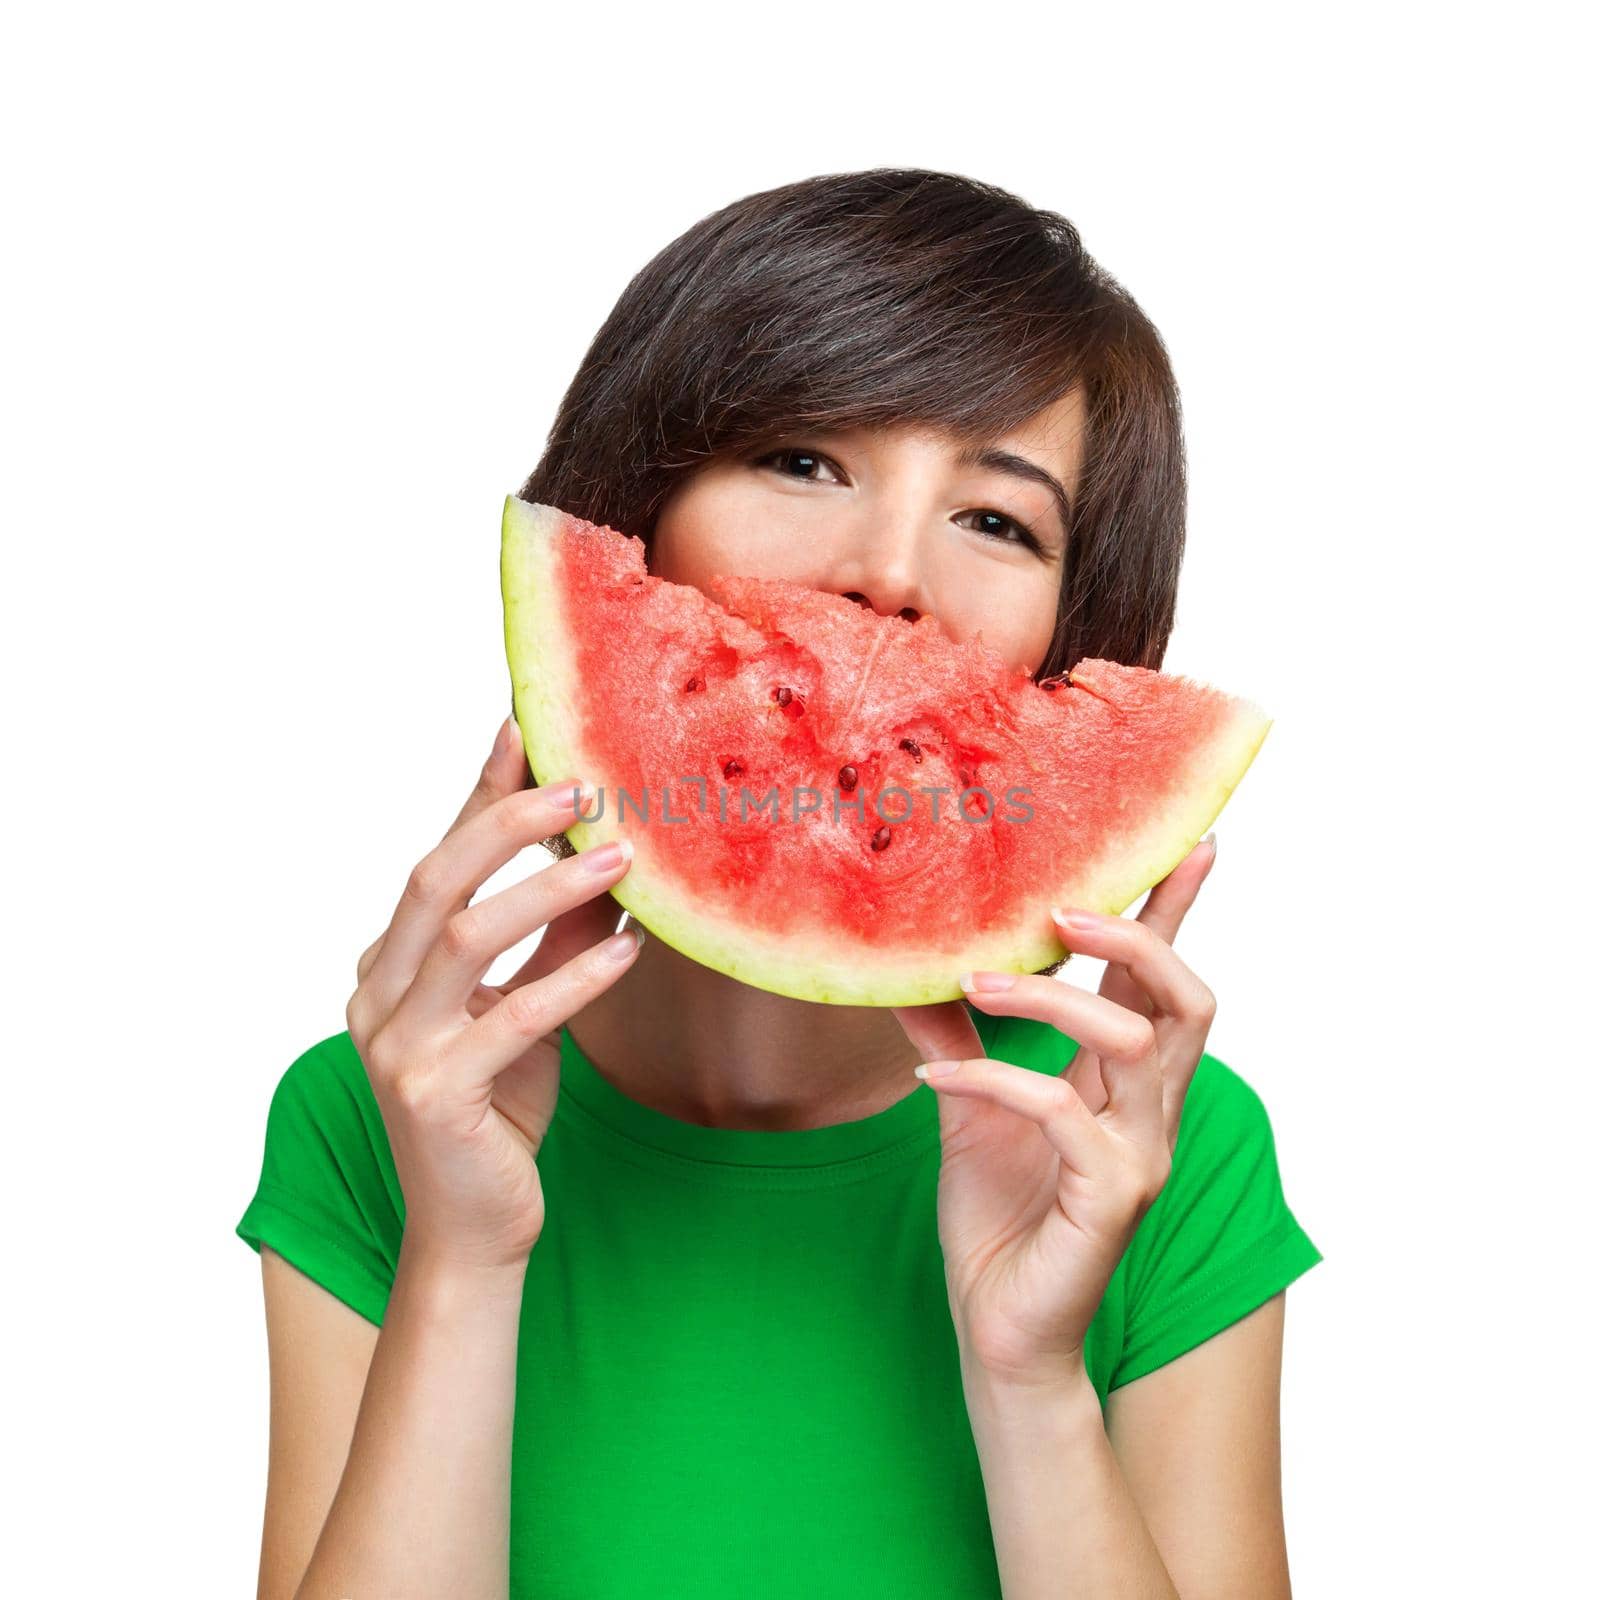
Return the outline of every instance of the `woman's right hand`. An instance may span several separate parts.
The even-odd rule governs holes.
[[[502,1267],[524,1264],[542,1229],[545,1205],[535,1160],[558,1100],[560,1026],[629,970],[640,942],[633,929],[611,935],[619,910],[605,892],[625,874],[631,851],[605,847],[563,859],[477,904],[468,904],[486,879],[524,848],[571,826],[578,779],[529,790],[520,730],[508,719],[469,799],[444,839],[414,868],[386,932],[362,955],[345,1018],[384,1118],[405,1203],[407,1254],[450,1265]],[[506,984],[489,987],[482,980],[497,956],[548,923],[535,954]]]

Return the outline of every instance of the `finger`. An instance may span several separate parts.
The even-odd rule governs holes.
[[[1150,928],[1170,946],[1174,941],[1182,922],[1195,901],[1201,886],[1210,873],[1216,854],[1215,835],[1212,831],[1202,839],[1182,862],[1152,888],[1136,920]]]
[[[973,1003],[989,1014],[1024,1016],[1049,1024],[1078,1042],[1081,1051],[1093,1051],[1107,1096],[1105,1113],[1134,1134],[1151,1135],[1162,1126],[1162,1080],[1155,1030],[1149,1019],[1101,996],[1054,977],[979,973],[967,975],[962,982]]]
[[[487,1087],[497,1075],[521,1057],[535,1041],[554,1031],[618,980],[634,962],[641,942],[637,931],[631,927],[590,947],[537,981],[514,990],[457,1036],[448,1070],[461,1075],[463,1092]]]
[[[496,801],[523,788],[527,779],[528,771],[519,727],[513,715],[505,720],[498,731],[493,746],[474,787],[446,833],[446,837]]]
[[[1057,977],[981,972],[964,976],[960,982],[971,1003],[990,1015],[1022,1016],[1049,1024],[1078,1042],[1081,1049],[1128,1058],[1142,1055],[1154,1041],[1150,1021],[1098,995]]]
[[[625,875],[632,858],[632,842],[622,839],[542,868],[520,882],[450,915],[394,1013],[414,1026],[463,1007],[485,973],[499,955],[547,924],[554,916],[605,893]]]
[[[364,982],[375,961],[384,941],[384,935],[380,934],[366,949],[358,959],[357,973],[358,983]]]
[[[1135,921],[1151,928],[1170,946],[1174,942],[1180,926],[1210,868],[1215,852],[1215,832],[1207,834],[1181,863],[1152,889]],[[1107,962],[1098,991],[1104,996],[1142,1014],[1149,1015],[1154,1007],[1138,983],[1120,963]]]
[[[1074,908],[1051,912],[1062,941],[1072,950],[1122,966],[1152,1004],[1154,1017],[1209,1024],[1215,1003],[1211,992],[1153,925],[1140,919],[1098,915]]]
[[[983,1045],[969,1014],[960,1001],[952,1001],[929,1005],[891,1008],[903,1031],[925,1061],[983,1056]]]
[[[1100,1075],[1107,1094],[1106,1117],[1133,1138],[1151,1146],[1166,1135],[1164,1074],[1160,1053],[1153,1043],[1142,1056],[1120,1056],[1102,1053],[1099,1058]]]
[[[572,825],[578,784],[567,782],[542,789],[520,790],[500,798],[451,832],[413,868],[367,980],[377,1002],[393,1009],[451,916],[464,907],[489,876],[531,844]]]
[[[522,759],[520,731],[513,715],[501,724],[490,753],[473,790],[445,836],[457,830],[466,821],[497,799],[520,789],[526,776],[526,762]],[[380,953],[387,934],[387,929],[359,956],[357,968],[358,985],[365,982]]]
[[[503,994],[546,975],[578,954],[618,930],[622,916],[621,907],[608,895],[599,895],[551,918],[532,953],[517,971],[498,988]]]
[[[1035,1123],[1066,1167],[1083,1177],[1092,1178],[1108,1169],[1115,1155],[1108,1131],[1092,1113],[1066,1078],[981,1057],[929,1063],[915,1070],[942,1096],[981,1100],[1000,1106]]]

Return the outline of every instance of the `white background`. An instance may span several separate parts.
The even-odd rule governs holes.
[[[306,1044],[340,1029],[356,956],[381,927],[406,872],[454,814],[508,705],[497,590],[498,507],[529,470],[584,347],[630,276],[695,219],[747,193],[807,175],[894,163],[961,171],[1068,215],[1169,340],[1185,401],[1192,474],[1192,535],[1168,666],[1260,700],[1277,723],[1219,826],[1219,862],[1179,945],[1222,1002],[1210,1047],[1259,1089],[1273,1117],[1287,1197],[1327,1259],[1290,1292],[1284,1397],[1286,1513],[1298,1596],[1575,1592],[1589,1564],[1593,1245],[1587,1165],[1595,1107],[1591,994],[1595,274],[1586,56],[1552,8],[1343,4],[1333,8],[829,7],[621,12],[316,7],[32,7],[3,40],[5,672],[15,764],[7,795],[6,1428],[17,1466],[3,1587],[30,1594],[245,1594],[253,1587],[266,1452],[266,1358],[256,1257],[231,1232],[254,1186],[271,1087]]]

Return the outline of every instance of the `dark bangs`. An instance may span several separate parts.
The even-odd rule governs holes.
[[[520,494],[650,541],[657,515],[677,484],[710,458],[756,449],[794,431],[917,424],[981,442],[1016,428],[1078,385],[1084,391],[1088,427],[1083,472],[1076,486],[1055,638],[1039,675],[1059,672],[1087,655],[1158,668],[1171,630],[1184,537],[1185,481],[1179,399],[1162,340],[1132,298],[1089,257],[1070,221],[964,176],[917,169],[878,169],[806,179],[741,199],[694,224],[633,278],[594,339],[560,406],[544,452]]]

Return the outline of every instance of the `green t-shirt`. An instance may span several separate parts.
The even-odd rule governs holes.
[[[848,1124],[786,1132],[717,1129],[682,1122],[627,1098],[592,1067],[563,1028],[560,1099],[538,1161],[548,1212],[528,1268],[520,1329],[512,1468],[511,1595],[529,1600],[852,1599],[871,1593],[968,1600],[1001,1595],[981,1476],[964,1401],[935,1218],[939,1141],[936,1092],[921,1083],[888,1110]],[[1135,1233],[1089,1332],[1088,1369],[1100,1397],[1185,1352],[1257,1307],[1322,1258],[1285,1203],[1269,1120],[1257,1094],[1223,1062],[1205,1055],[1190,1085],[1168,1184]],[[268,1245],[371,1322],[381,1324],[400,1249],[404,1208],[381,1115],[348,1033],[318,1043],[285,1072],[271,1101],[260,1184],[236,1232],[255,1247]],[[1077,1046],[1043,1023],[973,1014],[988,1055],[1039,1071],[1061,1072]]]

